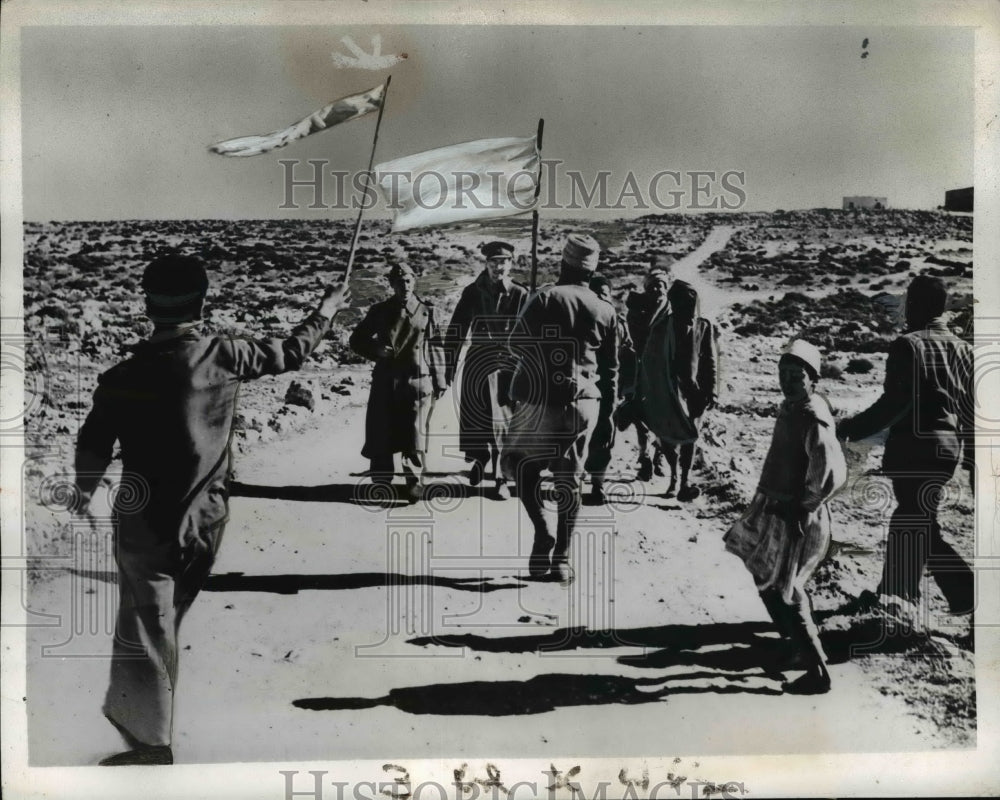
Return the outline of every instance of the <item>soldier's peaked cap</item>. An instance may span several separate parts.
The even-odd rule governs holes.
[[[562,262],[569,266],[592,272],[597,269],[600,252],[600,244],[591,236],[584,234],[570,234],[567,238],[562,255]]]
[[[501,256],[512,256],[515,249],[513,245],[505,241],[495,240],[483,244],[481,248],[482,255],[486,258],[491,258]]]

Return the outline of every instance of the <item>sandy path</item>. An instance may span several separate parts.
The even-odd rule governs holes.
[[[522,579],[532,534],[517,500],[499,502],[468,486],[457,450],[455,415],[447,397],[435,415],[433,468],[453,473],[436,479],[431,497],[413,506],[374,507],[366,482],[350,475],[361,468],[364,407],[348,406],[309,431],[260,445],[239,461],[232,516],[216,571],[188,617],[182,636],[182,675],[175,722],[175,753],[180,762],[430,757],[597,755],[907,751],[945,745],[942,735],[908,714],[903,699],[881,696],[859,667],[847,661],[831,667],[835,690],[822,698],[781,696],[781,675],[766,667],[772,635],[751,582],[738,560],[723,551],[721,526],[662,496],[665,478],[642,487],[623,477],[615,507],[584,508],[572,555],[579,579],[570,589]],[[30,752],[37,764],[89,764],[120,745],[98,710],[106,684],[109,635],[98,626],[72,642],[80,659],[54,653],[31,668],[29,690],[35,700]],[[107,611],[115,601],[105,573],[84,577],[61,574],[32,594],[35,608],[48,613]],[[67,638],[60,628],[37,628],[28,635],[32,649]],[[632,462],[632,433],[619,437],[614,468]],[[724,246],[730,232],[717,229],[698,251]],[[686,263],[674,272],[698,277]],[[296,699],[322,710],[297,708]]]
[[[731,290],[725,290],[704,278],[699,269],[700,265],[712,254],[725,248],[736,228],[728,226],[716,226],[697,248],[672,264],[670,268],[674,278],[684,280],[689,283],[698,291],[702,313],[715,319],[724,308],[739,300]]]
[[[473,495],[445,510],[427,504],[376,511],[343,500],[357,464],[358,420],[348,420],[347,435],[338,423],[268,446],[242,461],[239,477],[252,493],[315,498],[237,497],[215,575],[185,622],[175,733],[177,759],[186,762],[350,758],[398,758],[452,754],[470,756],[758,753],[911,750],[933,746],[935,738],[896,701],[876,693],[859,668],[847,662],[831,668],[836,691],[819,699],[780,696],[780,676],[761,669],[770,635],[753,588],[738,561],[723,552],[720,529],[672,502],[651,496],[629,510],[588,509],[576,538],[574,560],[581,578],[570,589],[518,579],[531,536],[516,500],[503,503]],[[98,711],[108,666],[103,659],[43,659],[29,691],[54,701],[32,730],[32,753],[40,764],[87,764],[118,745]],[[330,710],[299,710],[291,702],[310,697]],[[69,577],[50,583],[53,595],[68,591]],[[420,646],[411,640],[434,635],[447,644]],[[106,583],[86,579],[79,585],[100,590]],[[843,697],[851,698],[851,713],[843,711]],[[593,557],[605,549],[612,561]],[[540,654],[539,642],[556,648]]]

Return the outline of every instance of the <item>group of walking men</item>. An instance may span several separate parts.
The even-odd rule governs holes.
[[[494,498],[504,500],[511,496],[512,460],[501,455],[508,449],[516,405],[527,398],[512,394],[524,389],[523,381],[543,381],[550,405],[566,392],[560,381],[602,378],[600,387],[586,385],[573,400],[600,399],[598,417],[591,433],[583,470],[592,477],[591,502],[604,502],[604,477],[610,463],[616,428],[636,427],[639,450],[638,479],[649,480],[655,468],[661,474],[664,454],[671,468],[670,497],[680,476],[679,500],[695,499],[699,491],[689,481],[698,421],[718,396],[718,352],[715,326],[699,315],[697,291],[681,279],[670,286],[667,271],[655,270],[645,277],[644,290],[628,295],[628,316],[614,314],[615,346],[595,356],[593,366],[578,370],[602,329],[608,306],[615,309],[609,280],[596,272],[599,244],[589,236],[571,236],[564,250],[560,282],[531,295],[540,304],[525,318],[529,289],[511,278],[515,247],[506,241],[491,241],[482,246],[485,268],[462,291],[447,327],[435,319],[433,306],[413,296],[415,274],[407,264],[395,264],[388,273],[394,296],[374,306],[349,339],[355,352],[375,362],[363,455],[370,459],[372,479],[383,483],[391,478],[393,453],[400,453],[411,500],[420,497],[418,466],[425,461],[427,428],[433,403],[462,375],[457,388],[460,449],[470,466],[469,483],[477,487],[491,470],[495,481]],[[590,290],[577,296],[570,318],[550,307],[543,318],[535,320],[545,299],[573,294],[574,284]],[[565,367],[575,365],[570,374],[554,367],[565,356]],[[646,342],[652,332],[654,344],[643,363]],[[583,333],[580,326],[597,326]],[[536,323],[546,330],[532,331]],[[610,377],[613,366],[617,382]]]
[[[427,455],[427,416],[457,376],[460,352],[467,343],[460,388],[461,448],[471,465],[470,482],[480,483],[492,463],[498,499],[508,497],[512,481],[534,527],[529,575],[571,581],[568,548],[581,501],[580,482],[586,468],[599,480],[608,463],[614,428],[635,424],[640,437],[639,477],[650,477],[649,438],[657,442],[679,480],[679,500],[698,496],[689,474],[700,418],[719,398],[716,329],[698,314],[698,295],[689,284],[654,271],[628,304],[632,325],[622,322],[608,296],[610,286],[595,275],[601,247],[588,235],[567,236],[557,282],[531,292],[509,279],[514,247],[495,241],[485,247],[486,268],[462,293],[450,324],[442,334],[432,306],[415,296],[415,271],[399,263],[388,272],[393,297],[373,305],[351,336],[351,347],[374,362],[363,454],[370,459],[373,481],[391,482],[394,454],[400,452],[410,498],[418,499]],[[153,333],[125,360],[100,376],[91,411],[79,434],[76,457],[78,495],[73,510],[84,513],[119,441],[124,478],[140,484],[149,502],[116,506],[115,536],[120,598],[105,714],[130,748],[101,762],[108,765],[172,763],[171,737],[180,622],[210,573],[227,519],[231,464],[229,444],[240,382],[299,368],[349,301],[347,286],[327,290],[317,308],[283,340],[254,340],[201,332],[200,325],[208,281],[204,265],[195,257],[172,255],[155,259],[145,270],[142,286]],[[947,292],[939,278],[915,278],[907,297],[908,332],[891,347],[883,395],[870,409],[835,426],[840,438],[861,438],[880,428],[890,428],[885,457],[899,505],[891,521],[885,567],[878,594],[866,592],[855,605],[901,611],[916,605],[924,569],[929,564],[955,613],[969,612],[974,602],[972,572],[943,538],[936,518],[941,484],[951,478],[960,458],[972,465],[972,350],[942,324]],[[807,672],[787,690],[810,693],[828,690],[830,683],[804,586],[829,546],[829,515],[825,503],[846,477],[830,409],[813,391],[821,370],[819,350],[797,340],[781,355],[779,381],[784,398],[754,503],[726,536],[726,547],[744,560],[782,637],[792,645],[793,666]],[[540,485],[547,469],[555,486],[556,526],[547,523]]]
[[[671,466],[671,497],[680,474],[679,500],[687,501],[699,496],[690,476],[699,421],[718,396],[717,331],[699,312],[697,291],[685,281],[669,282],[667,273],[659,269],[646,278],[644,292],[631,294],[627,320],[616,312],[609,281],[597,273],[600,245],[592,237],[573,233],[564,244],[558,282],[532,292],[511,278],[515,247],[506,241],[490,241],[481,248],[486,266],[462,291],[448,326],[441,331],[432,306],[413,295],[415,276],[409,265],[395,264],[388,273],[394,296],[373,306],[349,339],[356,352],[375,361],[362,455],[369,458],[373,481],[391,481],[394,453],[400,453],[410,501],[419,499],[433,405],[461,373],[458,390],[459,446],[470,466],[469,483],[477,487],[492,468],[497,500],[509,499],[512,482],[534,526],[534,547],[528,568],[532,576],[571,580],[565,551],[581,500],[580,479],[587,471],[593,480],[589,502],[604,503],[604,477],[611,460],[616,424],[637,427],[640,448],[639,477],[649,480],[652,464],[647,451],[650,435]],[[540,499],[542,473],[550,470],[558,506],[555,530],[550,532]]]

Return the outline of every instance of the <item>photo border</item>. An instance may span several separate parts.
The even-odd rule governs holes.
[[[618,4],[590,2],[422,3],[335,2],[214,3],[142,2],[124,6],[110,2],[28,2],[13,0],[4,4],[0,30],[0,71],[3,98],[0,110],[2,277],[0,338],[21,336],[23,232],[20,124],[20,28],[32,25],[410,25],[433,24],[476,25],[698,25],[795,26],[816,25],[967,26],[975,28],[975,133],[974,292],[977,303],[977,337],[1000,337],[1000,190],[998,184],[1000,153],[1000,5],[993,3],[896,2],[776,3],[698,2]],[[324,797],[338,797],[332,782],[391,784],[400,773],[384,766],[402,763],[414,783],[436,781],[453,790],[454,770],[468,762],[470,775],[487,778],[486,760],[443,754],[441,759],[399,761],[389,752],[384,760],[177,765],[169,769],[28,768],[24,618],[17,558],[19,530],[20,498],[9,488],[19,486],[24,443],[4,440],[0,468],[0,513],[3,523],[2,742],[4,793],[9,797],[135,797],[138,787],[148,797],[286,798],[283,770],[307,775],[309,770],[327,771]],[[977,629],[976,654],[978,733],[975,750],[898,753],[683,757],[683,765],[698,764],[691,777],[703,775],[717,783],[740,781],[751,796],[844,796],[993,794],[1000,790],[1000,698],[998,628]],[[677,770],[673,753],[654,758],[614,759],[496,759],[506,785],[529,781],[543,788],[551,766],[564,774],[579,765],[575,779],[589,799],[593,780],[616,782],[620,769],[637,776],[647,771],[654,783]],[[981,469],[977,489],[976,528],[982,558],[1000,557],[995,528],[997,488],[991,476]],[[4,409],[21,408],[24,386],[5,374],[0,397]],[[980,597],[996,602],[1000,595],[1000,571],[979,570]],[[1000,403],[998,377],[987,376],[993,389],[981,402]],[[976,446],[993,451],[996,437],[981,437]],[[565,787],[542,796],[570,797],[573,793]],[[750,742],[763,730],[742,732]],[[672,724],[665,708],[664,725]]]

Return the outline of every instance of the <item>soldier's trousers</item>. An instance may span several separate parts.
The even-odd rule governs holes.
[[[419,452],[401,453],[401,467],[407,482],[413,484],[421,482],[424,474],[426,459],[426,454]],[[395,461],[394,454],[388,454],[370,459],[370,469],[373,481],[387,485],[391,482],[395,472]]]
[[[920,598],[920,584],[925,568],[938,584],[953,613],[963,613],[972,610],[974,602],[974,573],[953,547],[944,540],[937,518],[944,488],[954,470],[953,466],[951,471],[938,474],[920,473],[892,477],[893,490],[898,505],[891,517],[887,540],[885,561],[879,591],[884,594],[895,595],[912,602]]]
[[[103,709],[105,715],[123,735],[133,748],[143,745],[170,745],[172,733],[173,699],[178,677],[178,632],[182,619],[206,581],[214,561],[214,552],[187,553],[178,564],[177,547],[171,541],[133,551],[119,546],[117,552],[120,601],[112,652],[110,682]],[[216,551],[224,529],[220,525],[211,536]]]
[[[601,413],[589,441],[587,458],[585,464],[585,471],[595,479],[603,479],[610,463],[616,436],[616,429],[610,414]]]

